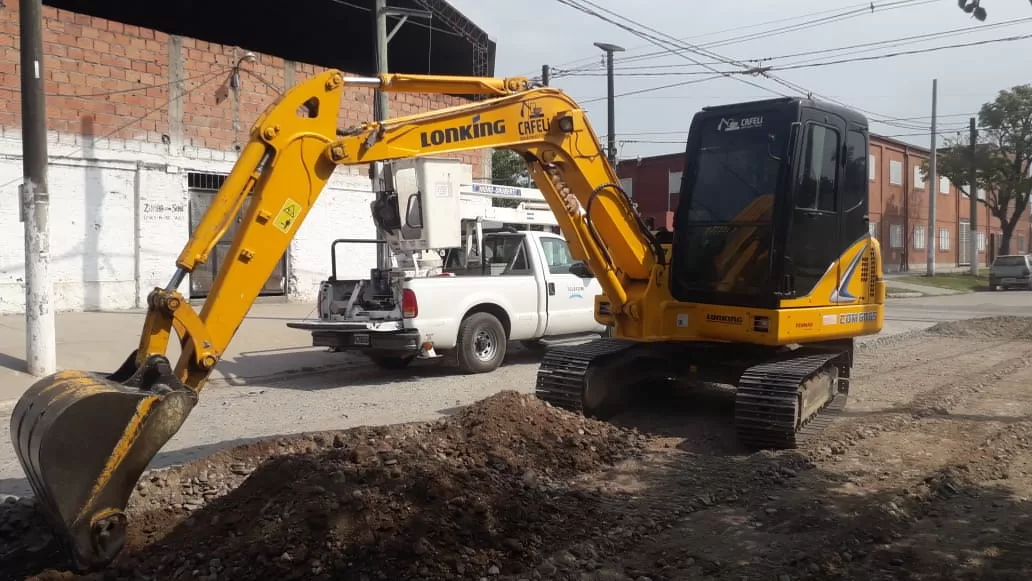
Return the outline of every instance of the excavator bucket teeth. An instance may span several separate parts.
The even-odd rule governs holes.
[[[42,379],[32,385],[17,403],[11,421],[11,436],[20,462],[39,503],[56,529],[77,569],[94,569],[109,564],[123,548],[126,536],[125,508],[141,474],[160,449],[179,429],[198,400],[196,393],[177,380],[164,357],[151,357],[141,369],[135,369],[134,356],[130,357],[119,371],[109,376],[80,371],[62,371]]]

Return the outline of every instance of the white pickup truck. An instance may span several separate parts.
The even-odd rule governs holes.
[[[318,320],[291,321],[287,326],[311,331],[313,345],[364,353],[383,368],[402,368],[417,358],[434,358],[450,352],[463,373],[491,372],[503,362],[509,341],[520,341],[532,348],[545,346],[548,339],[606,333],[607,328],[594,320],[594,296],[601,293],[601,287],[582,262],[573,260],[562,235],[542,231],[486,230],[472,260],[460,247],[446,251],[441,275],[400,278],[374,274],[370,279],[337,280],[335,265],[332,277],[321,284],[318,300]],[[358,240],[336,241],[330,255],[335,258],[337,245]]]

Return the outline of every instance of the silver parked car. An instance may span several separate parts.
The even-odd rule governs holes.
[[[1017,288],[1032,290],[1032,256],[1026,255],[1003,255],[996,257],[990,268],[989,281],[990,290]]]

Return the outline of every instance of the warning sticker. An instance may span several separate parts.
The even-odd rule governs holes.
[[[291,228],[297,220],[302,210],[302,206],[291,198],[287,198],[273,222],[274,225],[284,233],[288,233]]]

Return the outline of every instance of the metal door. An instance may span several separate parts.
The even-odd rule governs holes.
[[[225,260],[234,235],[250,203],[251,195],[244,202],[235,220],[230,226],[209,257],[208,262],[200,266],[190,275],[190,289],[191,297],[203,298],[208,296],[218,270]],[[210,206],[219,188],[226,179],[225,175],[192,172],[188,173],[188,185],[190,196],[190,232],[195,230],[204,214]],[[260,294],[262,296],[282,296],[286,294],[285,282],[287,278],[287,262],[285,253],[266,282]]]

